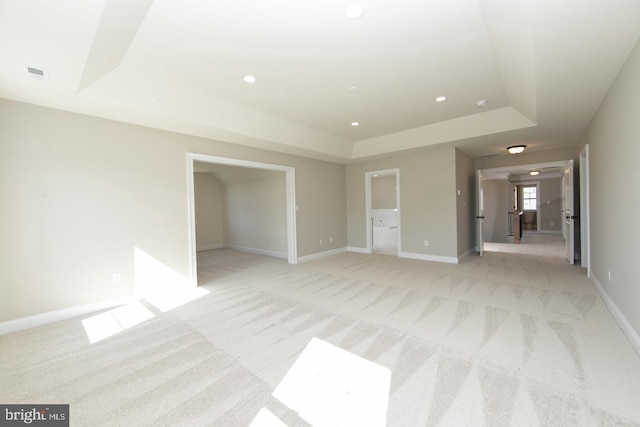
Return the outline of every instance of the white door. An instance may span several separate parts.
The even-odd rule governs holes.
[[[579,168],[580,176],[580,220],[581,242],[581,266],[587,268],[587,277],[591,277],[590,246],[590,232],[589,181],[589,146],[587,143],[580,154],[580,164]]]
[[[483,224],[484,216],[483,197],[482,174],[480,170],[476,171],[477,192],[476,203],[477,207],[476,214],[476,235],[477,251],[481,257],[482,256],[484,247]]]
[[[565,167],[563,179],[564,193],[563,209],[565,217],[564,222],[566,245],[566,258],[570,264],[575,264],[575,229],[574,225],[577,218],[574,207],[574,195],[573,160],[571,160],[569,166]]]

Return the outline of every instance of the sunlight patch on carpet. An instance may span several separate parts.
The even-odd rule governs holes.
[[[273,396],[295,412],[308,423],[315,426],[335,426],[364,425],[372,427],[386,425],[391,374],[389,369],[314,337],[305,348],[273,393]]]
[[[135,302],[108,311],[82,320],[82,323],[90,342],[92,344],[114,335],[154,317],[154,314],[140,303]]]

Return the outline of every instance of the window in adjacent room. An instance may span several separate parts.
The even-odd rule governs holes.
[[[537,195],[536,190],[538,189],[534,186],[530,187],[523,187],[522,194],[523,210],[537,210]]]

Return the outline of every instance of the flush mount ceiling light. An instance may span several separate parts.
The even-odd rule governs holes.
[[[243,79],[246,83],[254,83],[258,80],[257,79],[255,76],[249,75],[245,75]]]
[[[480,100],[476,101],[476,106],[479,108],[483,108],[487,105],[488,101],[485,99]]]
[[[437,102],[442,102],[446,101],[447,97],[445,96],[439,96],[434,100]]]
[[[539,175],[540,171],[536,170],[531,170],[533,171],[529,171],[529,175],[534,176],[535,176]]]
[[[519,154],[523,152],[526,147],[526,145],[516,145],[508,147],[507,148],[508,152],[512,154]]]
[[[351,126],[356,127],[360,125],[360,123],[356,121],[355,121],[351,123]]]
[[[345,12],[346,16],[350,19],[357,19],[361,17],[363,15],[364,11],[363,7],[359,4],[352,4],[347,7]]]

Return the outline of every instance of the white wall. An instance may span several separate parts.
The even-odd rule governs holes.
[[[396,208],[397,199],[396,196],[396,178],[395,175],[388,176],[371,177],[371,199],[372,209],[392,209]]]
[[[493,180],[483,180],[484,212],[484,237],[486,242],[509,243],[513,243],[513,237],[507,236],[508,230],[508,225],[509,197],[509,182],[505,179],[497,179]]]
[[[455,150],[456,188],[457,231],[457,255],[461,256],[475,249],[476,245],[475,229],[476,225],[475,199],[476,195],[476,177],[473,160],[466,154],[457,149]]]
[[[508,154],[505,148],[505,154],[493,156],[485,156],[479,157],[474,160],[474,165],[476,170],[499,168],[514,166],[527,165],[552,162],[571,160],[572,159],[578,162],[578,152],[575,147],[565,147],[551,150],[533,151],[526,151],[522,154],[514,155]]]
[[[556,232],[560,233],[562,230],[562,178],[552,178],[550,179],[543,179],[539,181],[540,194],[539,197],[539,204],[540,226],[539,231],[546,232]],[[575,192],[579,192],[579,188],[576,188]]]
[[[241,168],[225,169],[223,181],[224,237],[225,246],[238,249],[252,251],[285,258],[287,257],[287,237],[285,176],[284,172],[256,170]]]
[[[640,194],[637,187],[640,182],[640,169],[637,164],[640,156],[640,44],[637,44],[605,98],[588,129],[582,142],[590,146],[591,267],[594,279],[599,283],[633,328],[637,335],[640,331],[640,282],[637,265],[640,258],[639,232]],[[611,281],[607,278],[611,270]]]
[[[0,99],[0,194],[4,195],[0,208],[0,321],[131,295],[135,290],[136,254],[145,253],[177,277],[190,277],[188,235],[186,153],[191,152],[295,167],[296,183],[298,257],[346,246],[346,189],[345,166],[118,122],[22,103]],[[113,284],[112,273],[121,273],[122,283]],[[325,245],[319,245],[318,239],[323,237]],[[330,234],[334,243],[328,244]]]
[[[223,208],[222,189],[220,184],[211,173],[194,173],[194,196],[195,212],[196,242],[198,250],[203,250],[215,248],[220,248],[224,246],[223,223]]]
[[[366,248],[366,213],[365,190],[365,172],[399,168],[401,243],[402,252],[414,254],[457,259],[458,252],[457,237],[456,196],[456,174],[455,149],[450,147],[436,147],[374,160],[350,164],[347,167],[347,195],[349,247]],[[429,240],[430,244],[427,248],[423,244],[423,240]]]

